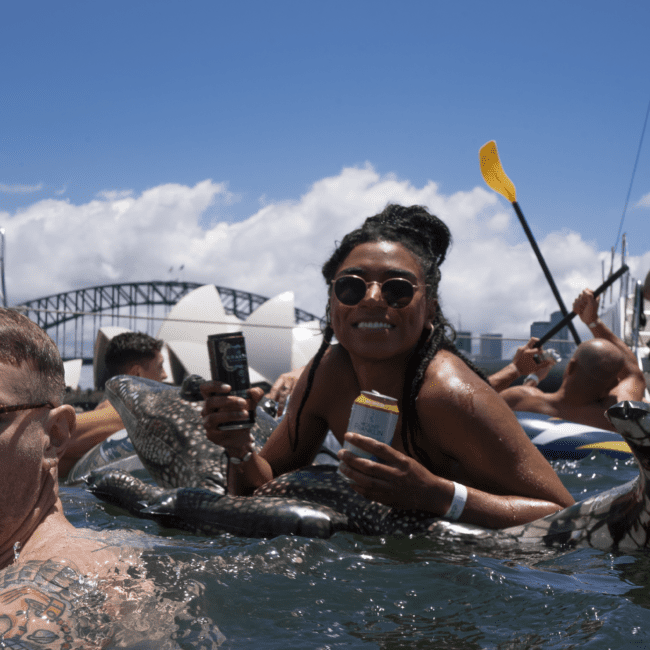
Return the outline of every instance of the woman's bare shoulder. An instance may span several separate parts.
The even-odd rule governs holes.
[[[418,413],[425,429],[429,423],[439,434],[443,431],[452,432],[465,431],[470,436],[479,435],[486,439],[507,435],[520,442],[525,436],[513,412],[490,385],[465,364],[463,360],[452,353],[443,350],[439,352],[428,368],[418,398]],[[456,438],[454,433],[452,440],[455,445]]]
[[[440,350],[429,364],[425,372],[421,390],[419,396],[419,400],[442,406],[458,403],[466,407],[469,399],[478,393],[496,396],[495,391],[464,362],[461,358],[446,350]]]

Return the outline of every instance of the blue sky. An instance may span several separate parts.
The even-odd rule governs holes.
[[[574,278],[564,297],[569,304],[583,281],[596,284],[603,255],[615,244],[650,95],[650,3],[644,2],[402,2],[177,1],[51,2],[26,0],[0,3],[0,125],[0,225],[7,228],[7,294],[21,300],[104,281],[164,279],[162,268],[196,258],[201,233],[271,217],[292,206],[320,218],[309,202],[330,178],[342,192],[327,194],[328,207],[347,198],[357,221],[370,214],[363,206],[380,206],[385,183],[400,183],[405,197],[420,196],[427,187],[456,206],[483,184],[478,165],[478,147],[493,138],[532,230],[552,259],[560,282]],[[650,267],[650,240],[646,226],[650,210],[650,136],[646,135],[623,227],[640,276]],[[175,209],[159,222],[129,216],[120,227],[124,237],[159,247],[160,264],[151,256],[139,266],[132,248],[117,259],[107,259],[123,245],[116,230],[109,238],[101,221],[132,207],[145,193],[160,209],[173,203]],[[293,287],[291,275],[278,280],[278,260],[259,266],[262,251],[237,275],[206,268],[206,280],[268,294]],[[472,310],[447,298],[451,310],[470,327],[508,331],[500,304],[519,290],[507,285],[494,297],[478,286]],[[513,211],[502,198],[493,204],[482,194],[473,216],[490,210],[502,228],[496,236],[519,255],[527,244],[516,222],[501,223]],[[357,224],[351,216],[330,231],[311,228],[308,248],[322,264],[335,238]],[[183,221],[196,236],[182,251],[179,243],[150,243],[151,230]],[[540,320],[554,309],[543,293],[530,292],[528,310],[512,312],[510,320]],[[318,313],[324,301],[312,299],[298,268],[293,275],[298,306]],[[497,249],[473,272],[496,272],[504,263]],[[346,170],[373,173],[378,178],[346,186]],[[264,238],[270,252],[283,244],[270,219]],[[572,232],[592,254],[573,255]],[[372,202],[354,200],[370,186],[376,190]],[[532,270],[522,287],[541,282],[539,272]],[[595,268],[569,268],[566,256]],[[83,247],[75,242],[81,229],[91,232]],[[451,228],[457,242],[465,236],[458,225]],[[226,235],[246,237],[247,225]],[[481,233],[471,220],[453,220]],[[44,261],[52,247],[59,262]],[[172,200],[164,187],[177,189]]]

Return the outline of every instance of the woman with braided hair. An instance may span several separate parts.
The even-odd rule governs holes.
[[[220,423],[244,418],[262,396],[262,389],[250,389],[250,400],[228,395],[230,388],[217,382],[206,383],[202,389],[205,397],[204,422],[209,439],[225,447],[231,458],[229,486],[232,493],[247,494],[276,476],[310,464],[329,428],[342,445],[345,440],[377,457],[381,462],[360,458],[348,450],[340,450],[341,469],[357,492],[370,499],[399,508],[421,510],[486,527],[501,528],[532,521],[574,503],[548,462],[529,440],[509,408],[473,366],[458,353],[452,341],[453,331],[443,316],[437,296],[441,266],[452,238],[446,225],[422,207],[390,205],[344,237],[322,270],[330,291],[323,345],[297,381],[284,419],[259,453],[254,452],[247,431],[219,431]],[[352,404],[361,391],[373,390],[398,399],[400,413],[396,434],[390,446],[346,430]]]

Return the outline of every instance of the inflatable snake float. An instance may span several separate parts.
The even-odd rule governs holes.
[[[155,484],[140,479],[112,463],[85,476],[88,489],[100,498],[118,505],[136,516],[153,518],[162,525],[209,536],[225,532],[249,537],[267,537],[285,534],[325,538],[340,530],[372,535],[423,534],[438,538],[451,535],[475,543],[480,542],[502,546],[531,544],[569,548],[589,546],[601,549],[633,550],[647,547],[650,539],[650,504],[647,481],[650,470],[650,406],[640,402],[622,402],[608,409],[608,417],[628,444],[640,468],[640,475],[629,483],[607,491],[531,523],[497,531],[444,520],[425,512],[400,510],[368,500],[354,492],[333,466],[313,466],[281,476],[262,486],[250,498],[226,495],[227,456],[224,449],[206,439],[198,406],[183,398],[178,388],[136,377],[120,376],[107,381],[106,395],[120,415],[143,466]],[[253,433],[260,446],[276,426],[275,420],[258,407]]]

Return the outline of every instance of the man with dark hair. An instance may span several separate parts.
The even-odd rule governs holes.
[[[164,342],[141,332],[125,332],[112,338],[107,348],[105,356],[105,363],[108,373],[107,379],[116,375],[125,374],[147,378],[162,382],[167,376],[163,367],[163,359],[161,351]]]
[[[150,379],[162,382],[168,377],[163,367],[163,357],[161,352],[163,341],[140,332],[125,332],[112,338],[105,353],[105,362],[108,373],[107,379],[120,374],[126,374]],[[78,460],[90,449],[124,427],[119,415],[108,400],[103,400],[94,410],[79,414],[77,418],[77,428],[60,462],[60,476],[65,477]]]
[[[94,531],[77,529],[66,519],[58,492],[58,459],[75,428],[75,413],[71,406],[61,404],[65,386],[63,364],[55,344],[36,324],[16,311],[0,308],[0,637],[12,647],[23,647],[20,640],[32,638],[47,639],[47,648],[69,647],[71,595],[65,588],[83,575],[105,576],[108,571],[118,571],[119,550]]]

